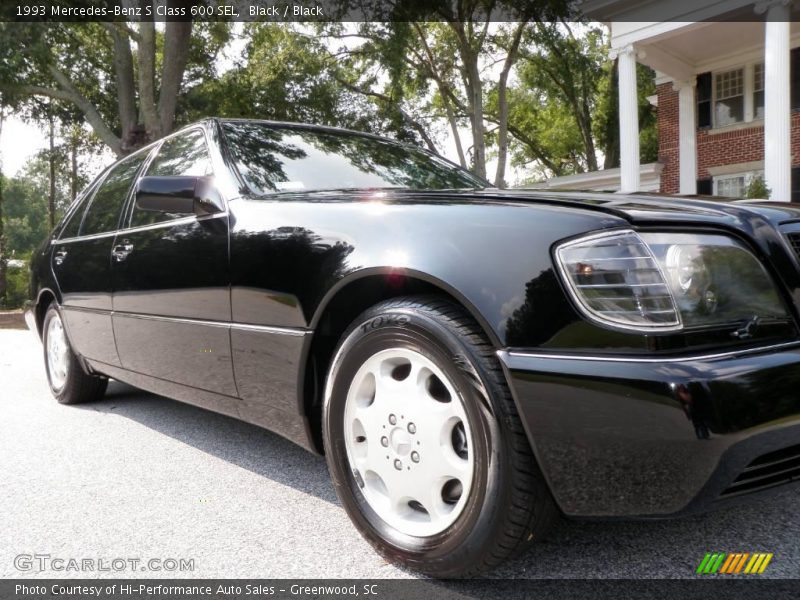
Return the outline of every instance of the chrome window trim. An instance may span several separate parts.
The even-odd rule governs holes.
[[[500,350],[496,352],[498,356],[504,363],[509,358],[522,358],[584,361],[630,363],[683,363],[733,358],[772,351],[781,349],[794,348],[800,349],[800,342],[792,341],[765,346],[724,352],[687,355],[679,357],[648,357],[605,355],[558,354],[554,353]]]
[[[117,316],[143,320],[198,325],[212,327],[269,333],[293,336],[304,336],[312,333],[312,330],[295,327],[272,326],[208,320],[145,314],[66,305],[58,307],[63,310],[73,310],[81,312],[88,312],[112,316]]]
[[[188,224],[194,221],[198,222],[217,218],[228,217],[227,209],[225,212],[217,213],[210,215],[204,215],[200,216],[192,215],[158,223],[130,228],[126,228],[118,230],[85,236],[51,240],[51,245],[56,245],[64,243],[71,243],[88,240],[105,238],[127,233],[135,233],[143,231],[165,228],[178,225]]]

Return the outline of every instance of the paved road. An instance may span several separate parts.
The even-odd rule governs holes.
[[[215,414],[113,383],[105,401],[81,407],[60,406],[52,399],[46,385],[39,342],[27,331],[1,330],[0,341],[0,577],[39,576],[81,576],[72,572],[21,573],[13,568],[15,555],[41,553],[63,558],[195,559],[194,577],[350,577],[408,578],[416,576],[386,563],[359,537],[337,502],[322,458],[313,456],[270,432]],[[677,521],[640,523],[561,522],[549,540],[493,574],[509,578],[688,577],[706,551],[768,551],[776,554],[766,574],[775,577],[800,577],[800,489],[786,489],[762,503]],[[127,571],[118,576],[173,576],[182,574]]]

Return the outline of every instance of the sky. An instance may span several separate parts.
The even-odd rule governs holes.
[[[28,124],[13,116],[9,116],[5,119],[0,137],[0,158],[2,162],[2,169],[4,174],[9,177],[15,176],[25,162],[39,150],[48,147],[48,141],[44,132],[34,125]]]

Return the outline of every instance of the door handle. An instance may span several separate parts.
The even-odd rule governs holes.
[[[61,265],[64,261],[68,253],[66,249],[59,249],[54,253],[53,258],[55,265]]]
[[[134,248],[133,244],[128,240],[123,240],[123,242],[114,246],[112,250],[112,255],[117,262],[123,262],[133,250]]]

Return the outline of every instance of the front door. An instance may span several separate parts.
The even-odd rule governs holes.
[[[133,203],[124,228],[116,238],[112,259],[113,285],[113,324],[119,355],[124,368],[168,381],[236,397],[230,347],[230,306],[228,252],[228,213],[202,217],[142,210]],[[211,162],[203,130],[191,129],[166,139],[144,174],[156,176],[212,176]]]

